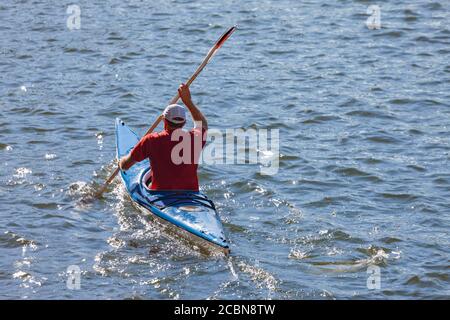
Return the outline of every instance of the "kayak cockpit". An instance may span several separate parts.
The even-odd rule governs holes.
[[[174,206],[179,207],[181,206],[189,208],[185,211],[199,211],[199,207],[205,207],[214,210],[216,210],[214,203],[210,200],[202,193],[198,191],[174,190],[163,191],[157,190],[151,190],[151,171],[149,167],[141,172],[140,185],[142,190],[142,194],[147,198],[149,204],[156,206],[161,210],[167,207],[172,207]]]
[[[143,172],[141,180],[141,184],[143,188],[150,192],[151,192],[150,186],[151,184],[151,180],[152,176],[151,175],[151,171],[149,167],[148,169]]]

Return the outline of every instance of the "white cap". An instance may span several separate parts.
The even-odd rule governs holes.
[[[173,123],[178,124],[184,123],[186,120],[186,110],[183,106],[176,104],[171,104],[164,109],[163,115],[165,119]]]

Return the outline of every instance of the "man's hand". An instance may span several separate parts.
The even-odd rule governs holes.
[[[187,106],[187,105],[192,103],[191,96],[189,88],[186,84],[183,83],[179,86],[178,91],[179,95],[184,104]]]
[[[132,161],[130,154],[128,154],[120,159],[118,164],[120,169],[124,171],[128,170],[128,169],[136,163],[133,159]]]
[[[119,158],[118,165],[121,170],[125,170],[123,168],[123,165],[125,161],[125,157],[122,157],[120,160]]]

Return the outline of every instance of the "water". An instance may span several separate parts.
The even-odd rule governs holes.
[[[381,2],[381,30],[369,30],[366,26],[368,1],[230,1],[204,3],[188,1],[110,1],[108,5],[77,0],[81,10],[81,30],[68,30],[66,6],[49,1],[6,1],[0,5],[1,54],[0,61],[0,298],[137,299],[376,299],[449,298],[450,92],[450,2],[441,0]],[[120,117],[142,134],[174,94],[179,83],[189,77],[218,36],[234,23],[240,28],[218,53],[192,86],[193,98],[206,114],[211,128],[264,128],[280,130],[280,170],[275,176],[262,176],[257,165],[202,166],[199,173],[203,191],[216,202],[231,243],[232,258],[205,257],[167,237],[145,220],[131,204],[118,180],[103,199],[85,205],[80,201],[99,186],[114,168],[114,117]],[[81,290],[66,289],[67,268],[76,264],[81,270]],[[367,289],[368,268],[380,267],[381,289]]]

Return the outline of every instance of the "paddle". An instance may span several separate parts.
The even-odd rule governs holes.
[[[236,26],[233,26],[224,33],[209,51],[203,61],[194,73],[185,84],[189,87],[215,54],[217,51],[223,44],[232,34],[236,30]],[[106,190],[108,186],[113,180],[119,172],[121,168],[117,167],[107,180],[105,182],[101,189],[97,192],[96,197],[101,197]],[[156,128],[163,118],[163,115],[160,115],[146,133],[143,137],[152,132]],[[172,99],[169,104],[177,103],[179,99],[179,94],[177,93]]]

